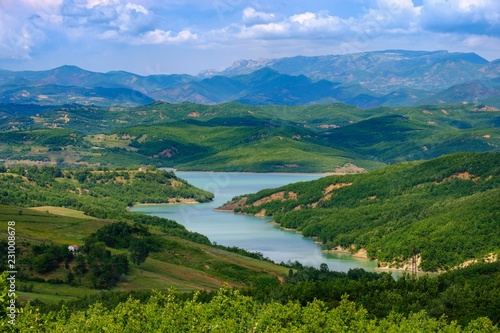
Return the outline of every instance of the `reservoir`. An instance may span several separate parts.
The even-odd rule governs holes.
[[[318,267],[325,262],[331,270],[342,271],[347,271],[351,268],[362,268],[373,271],[377,264],[375,262],[354,258],[347,254],[327,253],[312,239],[306,238],[294,231],[286,231],[271,223],[273,218],[265,217],[258,217],[215,211],[213,210],[238,195],[253,193],[265,188],[276,188],[290,183],[313,180],[325,176],[321,174],[296,174],[212,172],[187,172],[175,171],[176,175],[197,187],[214,193],[215,197],[212,202],[197,204],[175,204],[134,206],[131,211],[153,215],[174,220],[183,225],[189,230],[205,235],[213,242],[227,246],[236,246],[252,252],[259,252],[277,263],[292,261],[298,261],[304,265]]]

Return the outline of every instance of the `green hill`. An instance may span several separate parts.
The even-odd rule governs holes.
[[[211,200],[213,194],[194,187],[170,172],[150,168],[146,170],[64,169],[56,167],[37,167],[18,166],[2,169],[0,175],[0,221],[5,227],[1,234],[7,236],[7,221],[14,221],[16,236],[16,269],[21,283],[17,286],[22,300],[36,299],[50,303],[64,299],[69,300],[79,296],[96,294],[95,289],[113,289],[118,291],[165,290],[172,286],[181,291],[217,289],[224,284],[241,287],[262,281],[277,283],[277,276],[286,273],[286,269],[270,263],[259,256],[242,250],[226,251],[224,247],[212,245],[208,238],[200,234],[189,231],[174,221],[162,218],[127,212],[126,207],[136,203],[166,203],[186,200],[201,202]],[[81,249],[80,254],[74,255],[68,252],[69,244],[77,244]],[[147,249],[146,260],[134,258],[144,257],[138,249]],[[6,238],[1,237],[0,248],[7,248]],[[0,270],[6,270],[6,262],[1,262]],[[127,262],[129,256],[134,264]]]
[[[33,166],[12,166],[7,169],[5,166],[0,174],[0,183],[3,190],[0,197],[0,203],[4,204],[28,207],[45,206],[52,206],[72,208],[83,211],[86,215],[102,218],[115,218],[127,215],[134,216],[134,214],[126,213],[125,209],[136,203],[169,203],[184,200],[200,202],[210,201],[213,197],[212,193],[196,188],[185,181],[176,177],[174,173],[153,168],[147,169],[113,169],[115,170],[86,168],[73,169],[50,166],[39,167]]]
[[[224,124],[220,124],[223,119],[217,118],[208,123],[196,122],[192,121],[167,124],[160,126],[139,126],[121,129],[115,132],[116,137],[129,139],[128,149],[137,149],[137,153],[149,157],[153,162],[157,161],[179,169],[198,170],[277,172],[275,171],[296,172],[333,171],[338,167],[349,163],[368,168],[373,168],[382,164],[366,160],[363,156],[339,149],[330,148],[317,139],[311,130],[293,126],[270,128],[256,119],[247,119],[247,124],[243,126],[238,123],[232,124],[231,119],[226,119]]]
[[[0,205],[0,222],[15,221],[16,237],[16,307],[23,312],[16,317],[16,326],[10,325],[3,309],[0,324],[3,331],[58,331],[70,328],[79,329],[142,331],[147,327],[153,330],[178,331],[179,327],[212,328],[214,323],[225,332],[255,331],[256,324],[261,330],[334,331],[342,328],[354,331],[405,331],[417,328],[422,331],[498,331],[498,289],[499,263],[482,263],[436,276],[410,277],[405,275],[395,281],[389,273],[376,273],[355,269],[345,273],[330,271],[325,264],[318,269],[294,263],[286,267],[275,265],[243,250],[212,245],[204,236],[188,232],[174,221],[124,212],[131,198],[148,202],[165,202],[166,198],[208,198],[209,194],[191,187],[170,173],[152,168],[145,170],[68,169],[23,166],[2,168],[0,173],[1,201],[12,205]],[[342,240],[351,231],[351,236],[367,239],[366,248],[377,246],[375,254],[385,255],[384,239],[404,252],[409,241],[397,237],[411,235],[425,265],[449,265],[470,253],[470,258],[481,258],[482,254],[498,254],[498,213],[499,153],[450,155],[435,160],[404,163],[365,174],[326,177],[313,182],[298,183],[240,198],[248,204],[238,210],[274,212],[283,225],[288,222],[308,223],[303,231],[318,222],[318,231],[337,218],[335,228],[343,228]],[[0,299],[3,305],[9,301],[5,273],[0,276]],[[149,249],[144,261],[135,258],[141,254],[138,243]],[[68,243],[82,247],[76,256],[67,251]],[[100,203],[102,210],[86,210],[94,203]],[[298,204],[303,205],[300,210],[286,212]],[[7,249],[7,242],[0,240],[0,248]],[[432,257],[440,262],[428,261]],[[0,271],[6,268],[3,261]]]
[[[87,259],[84,270],[79,270],[80,259],[87,256],[83,254],[72,256],[61,261],[56,261],[54,267],[45,268],[41,265],[52,265],[51,262],[39,261],[49,256],[49,251],[61,247],[67,253],[68,244],[75,244],[84,249],[91,234],[97,232],[104,227],[116,224],[116,220],[74,217],[50,213],[38,210],[0,205],[0,217],[2,225],[6,225],[7,221],[15,221],[17,258],[18,295],[21,301],[38,300],[47,303],[55,303],[64,300],[71,300],[99,293],[95,286],[96,281],[92,276],[97,273],[93,268],[93,261]],[[166,290],[173,287],[180,291],[205,290],[214,290],[225,284],[241,287],[264,280],[271,284],[277,281],[276,276],[286,273],[287,269],[267,262],[224,251],[214,247],[193,242],[171,235],[163,229],[149,228],[147,232],[154,236],[154,248],[145,261],[138,266],[130,262],[126,274],[120,275],[112,290],[125,292],[136,291]],[[108,247],[104,248],[114,255],[131,256],[128,248]],[[103,281],[107,287],[111,277],[103,276]],[[43,247],[47,248],[46,252],[40,252]],[[96,284],[101,288],[108,288],[100,284]],[[120,240],[125,237],[121,233]]]
[[[176,104],[154,103],[147,106],[134,108],[101,108],[89,106],[67,106],[44,110],[33,108],[41,112],[31,116],[27,106],[20,108],[24,114],[15,114],[15,105],[5,106],[6,115],[0,122],[0,158],[7,164],[38,164],[85,165],[115,167],[147,165],[165,166],[188,170],[209,170],[264,172],[335,172],[347,165],[354,165],[358,169],[373,170],[395,162],[434,158],[448,153],[500,151],[499,119],[497,109],[484,105],[464,104],[397,108],[385,107],[362,109],[342,104],[288,107],[284,106],[250,106],[234,103],[208,106],[188,103]]]
[[[222,208],[242,213],[270,215],[283,227],[296,229],[309,237],[316,237],[329,248],[340,247],[354,251],[365,249],[369,258],[378,260],[382,266],[404,267],[411,258],[414,245],[420,261],[420,269],[427,271],[449,269],[470,260],[477,260],[489,256],[498,256],[500,249],[500,200],[500,153],[460,153],[431,160],[402,163],[365,174],[325,177],[316,181],[292,184],[278,189],[263,190],[258,193],[235,198]]]

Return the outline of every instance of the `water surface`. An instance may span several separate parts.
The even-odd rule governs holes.
[[[197,232],[205,235],[213,242],[227,246],[236,246],[254,252],[259,252],[276,262],[298,261],[305,265],[319,267],[321,263],[326,263],[331,270],[345,271],[358,267],[373,271],[377,263],[351,257],[346,254],[335,254],[323,252],[320,245],[294,231],[286,231],[271,223],[272,218],[242,215],[225,212],[217,212],[213,210],[236,196],[256,192],[265,188],[274,188],[295,182],[312,180],[320,178],[324,174],[276,174],[208,172],[185,172],[177,171],[176,175],[194,185],[215,194],[214,200],[208,203],[194,204],[150,205],[132,207],[132,211],[154,215],[174,220],[185,226],[188,230]]]

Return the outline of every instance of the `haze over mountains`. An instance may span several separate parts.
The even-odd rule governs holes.
[[[126,72],[95,73],[73,66],[66,66],[44,71],[25,71],[17,72],[0,70],[0,103],[32,103],[45,105],[76,104],[91,104],[103,106],[117,105],[132,106],[149,104],[155,100],[177,103],[186,101],[203,104],[215,104],[233,101],[255,105],[302,105],[341,102],[360,107],[372,107],[381,105],[396,106],[407,106],[425,104],[450,104],[468,102],[500,107],[500,59],[490,62],[474,53],[450,53],[446,51],[415,51],[390,50],[355,54],[308,57],[300,56],[287,58],[252,60],[240,60],[221,72],[207,71],[195,76],[179,74],[143,76]]]

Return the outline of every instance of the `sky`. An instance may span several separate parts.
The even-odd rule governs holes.
[[[500,58],[500,0],[293,0],[289,1],[191,0],[0,0],[0,68],[12,70],[43,70],[65,65],[75,65],[85,69],[100,72],[123,70],[143,75],[160,74],[196,74],[204,70],[223,70],[239,59],[250,59],[343,54],[392,49],[462,52],[474,52],[490,61]]]

